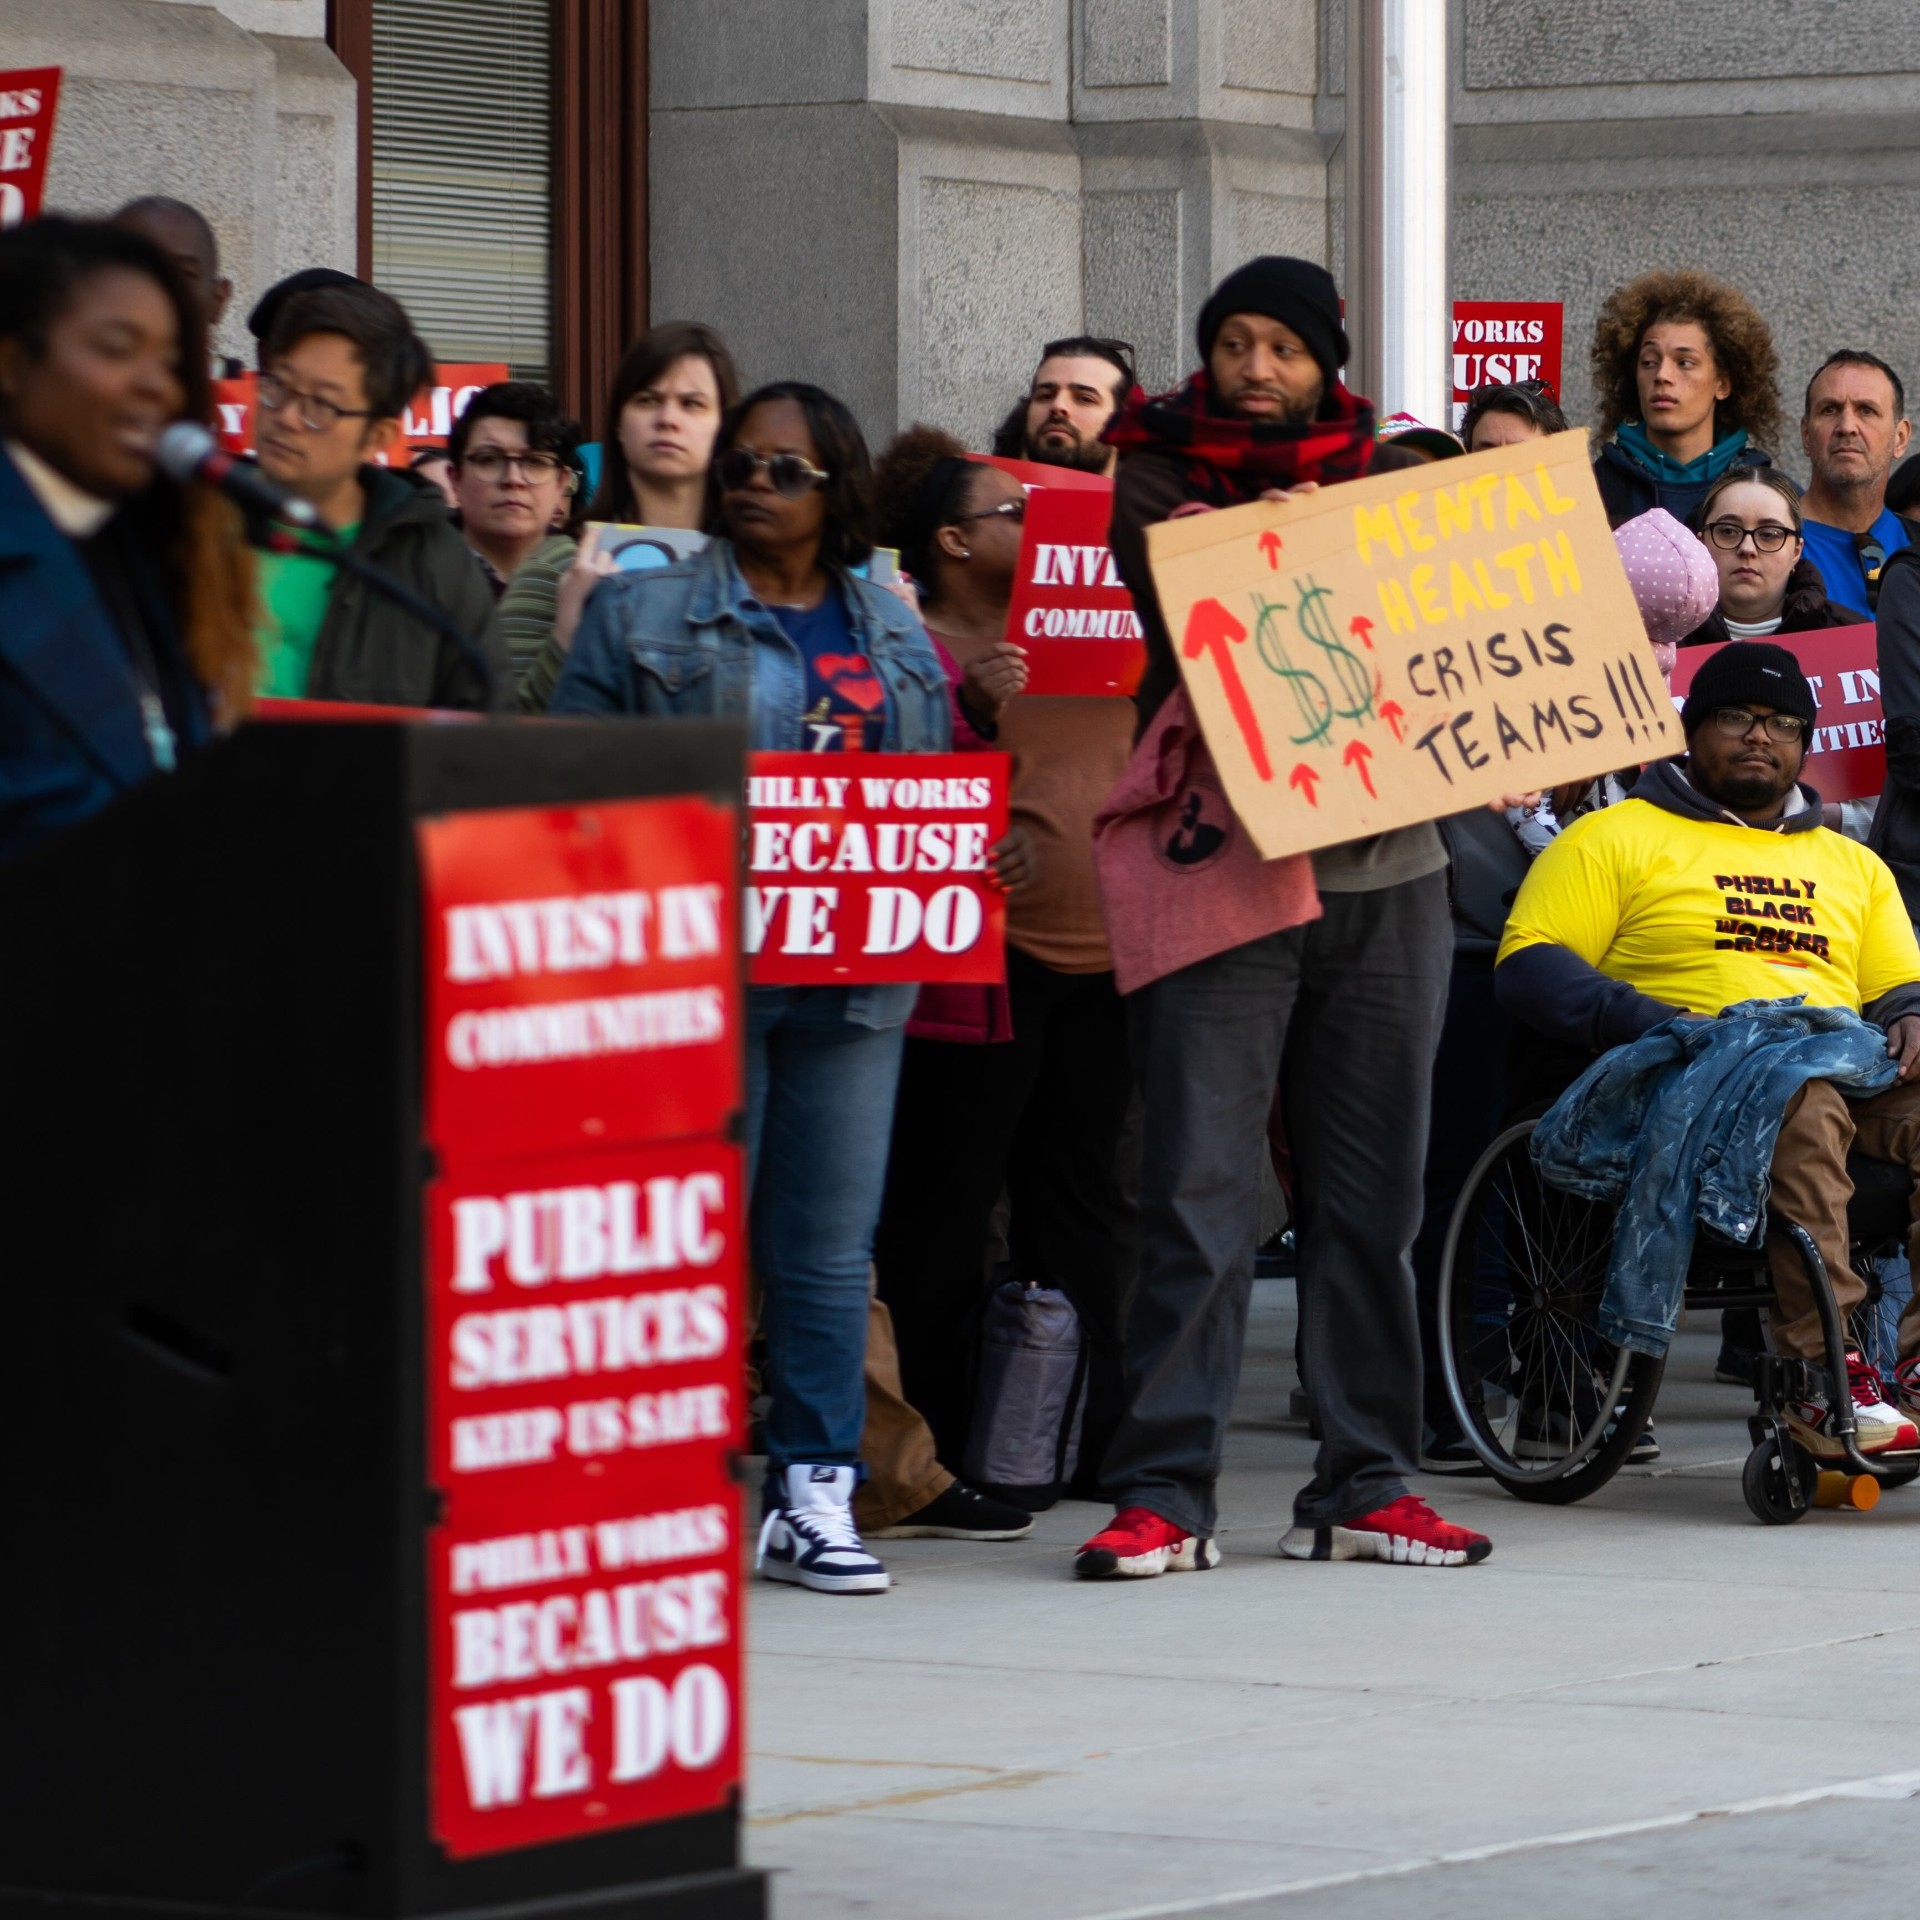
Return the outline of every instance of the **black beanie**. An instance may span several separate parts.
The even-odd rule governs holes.
[[[1202,309],[1196,332],[1203,366],[1209,359],[1217,334],[1228,317],[1236,313],[1256,313],[1280,322],[1298,334],[1318,363],[1328,387],[1348,358],[1349,346],[1341,321],[1339,297],[1332,276],[1321,266],[1298,257],[1261,255],[1233,272],[1214,290]]]
[[[1817,716],[1816,700],[1795,656],[1785,648],[1771,643],[1740,641],[1721,647],[1695,674],[1681,715],[1683,730],[1689,739],[1711,712],[1719,708],[1761,705],[1802,718],[1811,727]]]
[[[247,323],[250,332],[264,346],[279,312],[286,301],[300,294],[331,286],[364,284],[351,274],[327,267],[314,267],[300,270],[273,284],[261,296],[248,316]]]

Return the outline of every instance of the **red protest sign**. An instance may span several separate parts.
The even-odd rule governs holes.
[[[1812,688],[1818,711],[1808,742],[1805,776],[1824,801],[1863,799],[1879,795],[1885,786],[1886,768],[1876,626],[1866,623],[1847,627],[1771,635],[1770,640],[1795,654]],[[1719,647],[1681,647],[1670,683],[1676,699],[1684,697],[1701,666]]]
[[[847,985],[890,982],[999,983],[1005,979],[1004,898],[988,881],[988,851],[1007,833],[1009,760],[1003,753],[815,755],[803,752],[748,755],[749,848],[745,944],[755,985]]]
[[[37,215],[41,210],[63,69],[56,67],[0,71],[0,228],[10,227]]]
[[[505,363],[442,363],[436,366],[434,384],[417,395],[403,417],[403,434],[409,448],[446,445],[453,424],[475,394],[487,386],[508,381],[511,372]]]
[[[1022,542],[1009,612],[1006,636],[1028,650],[1029,694],[1128,695],[1136,688],[1145,662],[1143,635],[1130,595],[1115,569],[1107,543],[1112,503],[1112,492],[1044,487],[1029,490]]]
[[[744,1172],[738,1148],[708,1140],[471,1167],[427,1194],[427,1473],[443,1504],[428,1539],[429,1767],[433,1837],[459,1859],[723,1806],[740,1781],[741,1500],[727,1457],[744,1439]]]
[[[721,1132],[741,1101],[736,811],[702,798],[678,797],[566,807],[487,810],[418,823],[425,966],[425,1103],[427,1140],[451,1160]]]
[[[1030,490],[1037,487],[1046,488],[1104,492],[1110,496],[1113,484],[1111,478],[1104,474],[999,456],[969,456],[1009,473]]]
[[[509,368],[503,363],[446,363],[436,368],[434,384],[421,390],[402,416],[402,433],[383,458],[384,465],[405,465],[412,448],[446,445],[454,422],[475,394],[487,386],[508,380]],[[213,382],[213,395],[218,415],[218,430],[222,445],[228,452],[250,455],[254,449],[254,409],[256,402],[257,374],[250,373]]]
[[[1560,302],[1493,301],[1455,301],[1452,319],[1453,365],[1453,423],[1457,429],[1473,392],[1483,386],[1543,380],[1557,398],[1561,391],[1563,324],[1563,308]]]

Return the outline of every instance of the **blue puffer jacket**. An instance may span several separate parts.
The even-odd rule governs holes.
[[[1754,1244],[1763,1236],[1774,1148],[1785,1106],[1802,1085],[1817,1078],[1863,1098],[1892,1086],[1898,1074],[1883,1030],[1845,1008],[1806,1006],[1799,998],[1739,1002],[1714,1019],[1680,1014],[1604,1055],[1573,1084],[1535,1128],[1530,1145],[1545,1181],[1587,1199],[1620,1206],[1598,1326],[1607,1340],[1654,1356],[1664,1355],[1678,1320],[1696,1224],[1738,1244]]]

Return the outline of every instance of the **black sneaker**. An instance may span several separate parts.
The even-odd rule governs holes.
[[[1419,1469],[1425,1473],[1486,1477],[1490,1470],[1456,1425],[1450,1421],[1442,1429],[1426,1429],[1419,1457]]]
[[[1723,1345],[1716,1358],[1713,1376],[1716,1382],[1751,1389],[1753,1382],[1753,1365],[1756,1355],[1727,1347]]]
[[[930,1503],[889,1527],[871,1530],[870,1537],[881,1539],[935,1538],[987,1542],[1016,1540],[1032,1533],[1033,1516],[1017,1507],[993,1500],[961,1481],[957,1480]]]

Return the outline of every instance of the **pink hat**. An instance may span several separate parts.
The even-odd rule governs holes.
[[[1701,625],[1712,613],[1719,600],[1719,576],[1705,544],[1669,513],[1657,508],[1622,524],[1614,533],[1617,550],[1628,577],[1648,637],[1657,649],[1671,648]]]

